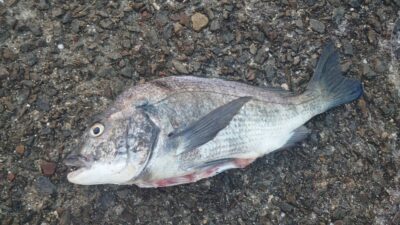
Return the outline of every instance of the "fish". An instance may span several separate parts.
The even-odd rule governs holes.
[[[311,118],[332,108],[358,99],[363,93],[362,82],[343,76],[339,62],[339,55],[333,42],[328,42],[323,49],[313,75],[304,92],[298,94],[275,88],[257,87],[238,82],[214,78],[206,78],[191,76],[173,76],[157,79],[131,87],[118,96],[108,109],[94,119],[93,124],[83,133],[79,151],[73,152],[65,158],[64,162],[75,169],[67,174],[68,182],[81,185],[115,184],[122,185],[134,185],[144,188],[156,188],[191,183],[210,177],[230,169],[246,167],[260,157],[277,150],[289,147],[305,139],[310,132],[304,125]]]

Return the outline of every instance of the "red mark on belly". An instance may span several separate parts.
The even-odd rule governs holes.
[[[147,187],[164,187],[195,182],[202,179],[206,178],[211,177],[221,172],[229,169],[238,168],[243,168],[254,162],[256,158],[251,158],[249,159],[235,159],[231,161],[222,163],[214,166],[205,168],[202,170],[197,171],[180,176],[158,180],[148,183]]]
[[[239,168],[244,168],[250,164],[255,161],[256,158],[251,158],[249,159],[235,159],[234,162],[238,169]]]

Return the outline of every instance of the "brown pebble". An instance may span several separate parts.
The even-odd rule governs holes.
[[[41,170],[43,175],[50,176],[54,174],[56,169],[56,164],[52,162],[43,161],[40,166],[41,168]]]
[[[14,181],[16,176],[14,173],[10,172],[9,172],[7,176],[7,180],[10,182]]]
[[[15,152],[16,150],[16,153],[20,154],[18,155],[23,155],[25,151],[25,146],[21,144],[17,146]]]
[[[246,76],[247,80],[251,81],[255,79],[256,78],[255,71],[253,70],[249,70],[248,74]]]
[[[342,225],[345,223],[341,220],[338,220],[333,223],[335,225]]]
[[[368,109],[367,109],[365,100],[362,98],[358,100],[358,106],[360,109],[362,113],[364,118],[367,118],[368,116]]]
[[[191,16],[192,26],[195,31],[199,31],[203,28],[208,25],[209,20],[207,16],[201,13],[195,13],[192,17]]]

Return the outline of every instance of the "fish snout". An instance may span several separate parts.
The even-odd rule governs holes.
[[[76,153],[70,153],[64,160],[64,164],[68,166],[81,167],[87,167],[90,165],[92,157],[86,157],[80,154]]]

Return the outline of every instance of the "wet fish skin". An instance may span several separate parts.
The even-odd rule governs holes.
[[[338,54],[334,51],[334,46],[331,42],[324,48],[313,77],[304,93],[299,95],[279,90],[255,87],[236,82],[214,79],[185,76],[163,78],[130,88],[118,97],[114,104],[102,115],[97,123],[104,125],[104,133],[96,137],[88,135],[95,129],[90,127],[85,134],[83,147],[80,152],[82,156],[95,158],[91,163],[68,175],[69,182],[85,185],[110,183],[117,184],[135,184],[141,187],[152,187],[169,186],[193,182],[216,174],[228,169],[245,167],[259,157],[281,148],[286,147],[306,137],[309,131],[302,125],[314,116],[338,105],[352,101],[362,95],[362,87],[360,82],[348,79],[341,75]]]

